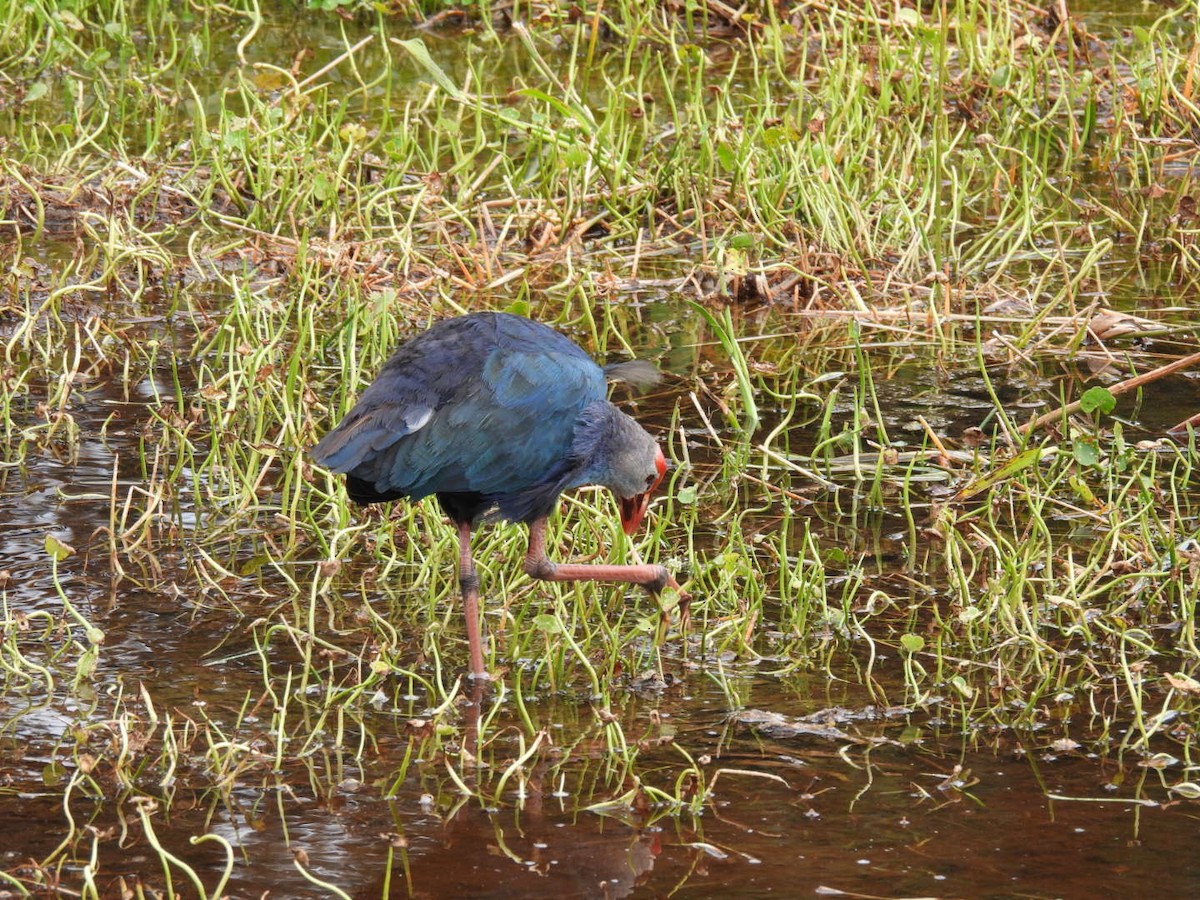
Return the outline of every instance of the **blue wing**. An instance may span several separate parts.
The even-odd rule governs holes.
[[[576,420],[581,408],[606,396],[604,371],[579,347],[555,330],[521,317],[497,313],[481,313],[444,321],[401,346],[345,419],[312,450],[314,461],[366,483],[375,493],[367,499],[418,498],[435,493],[478,493],[503,504],[503,498],[560,479],[569,457]]]

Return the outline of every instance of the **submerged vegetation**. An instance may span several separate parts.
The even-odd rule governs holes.
[[[1190,5],[1107,18],[1019,0],[925,2],[474,4],[462,11],[425,3],[191,4],[27,0],[0,9],[0,525],[0,809],[44,830],[0,839],[0,885],[21,896],[60,890],[97,896],[420,892],[410,841],[437,825],[496,832],[494,856],[537,871],[539,852],[504,836],[494,812],[556,803],[570,821],[586,811],[638,829],[613,895],[649,878],[659,828],[678,850],[656,893],[713,883],[711,840],[725,800],[763,790],[814,810],[821,773],[782,767],[783,753],[747,751],[804,735],[873,785],[876,748],[917,748],[952,759],[978,751],[1086,761],[1092,793],[1163,811],[1200,799],[1200,655],[1194,626],[1200,579],[1194,354],[1197,349],[1196,71],[1200,24]],[[455,535],[432,502],[362,511],[303,452],[339,419],[397,342],[440,317],[483,308],[518,310],[562,329],[601,358],[652,357],[668,376],[649,396],[616,396],[656,430],[674,465],[645,534],[627,541],[601,492],[569,495],[549,534],[558,558],[663,561],[694,596],[688,632],[634,590],[537,584],[521,574],[522,530],[492,526],[477,534],[492,688],[470,686],[454,575]],[[355,811],[372,835],[362,868],[318,852],[320,828]],[[259,867],[263,829],[294,853],[294,882]],[[936,791],[971,801],[972,780],[957,769]]]

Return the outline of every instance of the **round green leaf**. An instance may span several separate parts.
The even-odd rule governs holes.
[[[974,690],[968,682],[960,675],[955,675],[950,680],[951,686],[963,697],[969,699],[974,695]]]
[[[1080,465],[1089,466],[1094,466],[1098,464],[1100,455],[1097,446],[1093,443],[1089,441],[1080,441],[1078,440],[1073,443],[1072,450],[1074,458]]]
[[[1112,412],[1115,407],[1116,399],[1107,388],[1096,386],[1087,390],[1080,399],[1080,406],[1082,411],[1089,414],[1097,410],[1106,415]]]
[[[925,643],[924,638],[918,635],[910,633],[907,633],[901,636],[900,641],[901,646],[904,651],[910,654],[914,654],[921,651],[924,647]]]
[[[61,562],[72,555],[76,552],[74,548],[50,534],[47,533],[44,544],[44,548],[48,555],[52,557],[55,561]]]

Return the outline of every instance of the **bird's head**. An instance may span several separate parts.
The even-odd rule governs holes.
[[[608,402],[598,402],[585,409],[577,425],[573,452],[576,459],[583,461],[573,485],[598,484],[611,490],[618,502],[623,530],[630,536],[637,530],[648,508],[653,493],[663,479],[667,469],[666,460],[655,439],[633,419]]]
[[[655,445],[654,471],[646,473],[643,481],[644,490],[630,497],[618,496],[621,522],[624,532],[631,536],[636,532],[648,508],[653,493],[662,481],[666,471],[666,463],[662,450]]]

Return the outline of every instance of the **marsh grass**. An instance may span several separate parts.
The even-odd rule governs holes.
[[[1191,309],[1152,303],[1124,320],[1110,288],[1142,281],[1187,293],[1197,274],[1190,136],[1194,19],[1173,11],[1126,43],[1086,34],[1076,21],[1048,28],[1023,5],[968,0],[923,12],[892,4],[824,4],[781,20],[775,4],[750,5],[744,18],[626,2],[573,13],[555,3],[514,6],[510,21],[487,7],[466,30],[411,29],[378,13],[310,19],[297,39],[283,7],[149,5],[14,3],[0,18],[3,263],[0,485],[14,497],[51,478],[62,494],[105,507],[75,555],[37,535],[36,560],[3,580],[0,669],[8,731],[16,735],[44,709],[70,707],[67,737],[37,749],[54,762],[41,774],[67,813],[62,844],[5,882],[30,891],[65,877],[93,897],[108,845],[69,814],[78,797],[109,798],[122,827],[140,828],[162,869],[146,882],[220,896],[230,864],[202,873],[157,839],[178,790],[203,793],[209,813],[182,826],[199,841],[222,843],[209,825],[246,790],[332,798],[350,778],[393,798],[420,788],[447,819],[464,803],[516,806],[549,783],[579,808],[682,818],[699,815],[719,789],[714,771],[638,706],[700,678],[733,709],[754,704],[753,670],[809,696],[811,678],[853,678],[868,699],[946,721],[982,745],[997,732],[1075,738],[1100,755],[1183,759],[1161,783],[1184,797],[1194,781],[1197,702],[1195,448],[1138,431],[1139,407],[1056,420],[1051,433],[1019,426],[1084,392],[1088,365],[1103,357],[1121,376],[1196,345]],[[452,312],[510,306],[557,325],[601,357],[659,356],[670,374],[653,394],[618,398],[657,423],[675,468],[646,533],[629,546],[601,492],[566,498],[549,537],[559,559],[660,559],[686,576],[694,599],[690,632],[634,591],[535,584],[521,574],[522,528],[482,528],[474,546],[486,589],[487,665],[501,677],[483,699],[465,685],[452,534],[431,502],[359,512],[303,452],[344,412],[398,341]],[[231,686],[184,701],[148,680],[136,691],[108,616],[129,590],[172,597],[203,638],[182,649]],[[966,436],[947,409],[967,396],[982,431]]]

